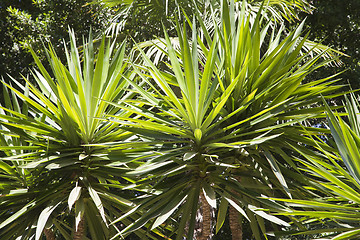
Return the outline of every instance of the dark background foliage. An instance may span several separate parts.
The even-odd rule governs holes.
[[[59,51],[63,46],[63,39],[68,39],[68,27],[73,28],[79,38],[88,34],[91,27],[94,32],[99,31],[105,27],[110,17],[110,11],[106,9],[102,9],[97,5],[87,5],[87,0],[0,0],[0,75],[5,77],[7,73],[17,79],[21,74],[26,75],[29,73],[29,67],[32,67],[34,63],[32,57],[26,46],[31,46],[41,57],[45,58],[42,42],[51,42],[53,46],[57,49],[59,53],[64,51]]]
[[[310,38],[314,40],[322,42],[324,44],[341,51],[350,56],[348,57],[342,57],[343,64],[340,69],[331,67],[322,69],[318,74],[324,76],[347,69],[348,70],[341,75],[344,83],[350,83],[352,88],[356,89],[360,88],[360,18],[360,0],[345,0],[341,1],[335,0],[314,0],[309,1],[315,8],[314,13],[310,15],[302,16],[307,18],[306,23],[307,28],[310,32]]]

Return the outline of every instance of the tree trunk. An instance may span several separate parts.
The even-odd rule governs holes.
[[[231,231],[232,236],[232,240],[241,240],[243,239],[242,222],[242,217],[238,211],[232,206],[230,206],[229,211],[229,223]],[[234,178],[239,182],[242,180],[238,176]],[[237,193],[233,191],[234,195],[235,194]],[[233,200],[235,200],[234,198]]]
[[[77,231],[75,231],[74,235],[73,240],[82,240],[85,233],[85,218],[83,217],[80,221],[78,226]],[[76,229],[75,227],[74,225],[74,229]]]
[[[200,198],[202,214],[201,235],[197,238],[200,240],[207,240],[212,238],[211,225],[212,218],[211,217],[211,207],[208,203],[204,195],[203,191],[200,191]]]
[[[54,233],[51,229],[49,229],[45,228],[44,231],[44,235],[45,233],[46,240],[56,240]]]
[[[232,240],[242,240],[243,231],[242,230],[242,218],[239,217],[241,217],[240,214],[234,207],[230,206],[229,211],[229,223],[231,231],[232,236]]]

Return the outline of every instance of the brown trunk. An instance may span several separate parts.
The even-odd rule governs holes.
[[[231,231],[232,236],[232,240],[242,240],[243,231],[242,230],[242,224],[240,216],[240,214],[234,207],[230,206],[229,211],[229,223]]]
[[[243,239],[242,222],[242,215],[232,206],[230,206],[229,211],[229,223],[231,231],[232,236],[232,240],[241,240]],[[234,178],[239,182],[241,181],[240,177],[238,176]],[[233,191],[234,194],[237,194],[235,193],[237,192]],[[234,198],[233,200],[235,200]]]
[[[44,235],[45,233],[46,240],[56,240],[54,233],[51,229],[49,229],[45,228],[44,231]]]
[[[205,197],[203,192],[201,190],[200,195],[200,199],[202,212],[202,216],[203,220],[201,226],[201,233],[199,237],[197,238],[200,240],[206,240],[211,239],[212,234],[211,231],[211,207],[208,203]]]
[[[73,240],[82,240],[85,232],[85,221],[84,216],[80,221],[78,226],[77,231],[75,231],[74,235]]]

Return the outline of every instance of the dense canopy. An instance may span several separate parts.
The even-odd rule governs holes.
[[[336,3],[323,5],[317,1],[293,0],[246,1],[222,0],[208,1],[106,0],[96,1],[60,0],[4,1],[0,1],[0,69],[2,89],[0,111],[0,239],[99,239],[196,239],[200,240],[215,239],[358,239],[360,235],[358,208],[360,204],[360,120],[359,116],[357,38],[351,39],[360,31],[356,1],[348,1],[347,8],[340,8]]]

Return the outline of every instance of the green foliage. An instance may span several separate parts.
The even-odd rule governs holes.
[[[103,38],[96,55],[92,38],[85,42],[81,56],[76,45],[75,35],[70,32],[70,51],[66,50],[67,66],[62,63],[51,46],[47,51],[52,74],[47,71],[36,54],[32,51],[33,56],[39,70],[34,70],[33,74],[38,88],[25,78],[25,86],[12,78],[12,82],[18,85],[19,90],[4,82],[6,107],[1,107],[1,148],[7,156],[1,158],[1,213],[0,236],[4,239],[21,236],[40,238],[44,227],[49,227],[58,236],[68,239],[74,232],[81,219],[86,217],[90,239],[108,239],[118,231],[116,225],[109,225],[109,221],[132,206],[129,193],[117,191],[126,181],[121,177],[133,160],[129,156],[136,157],[136,153],[132,153],[126,141],[133,135],[101,119],[110,114],[129,118],[131,114],[118,108],[110,106],[109,102],[120,101],[132,97],[132,94],[124,91],[128,84],[123,77],[130,78],[124,59],[125,43],[119,46]],[[99,146],[107,142],[117,142],[117,147]],[[142,239],[147,239],[146,235],[152,235],[141,231],[137,233]],[[126,151],[130,151],[127,159],[125,155]],[[137,152],[142,152],[139,144]],[[121,223],[127,225],[131,220]],[[11,91],[12,99],[7,91]],[[19,103],[20,98],[24,103]]]
[[[307,38],[300,38],[301,25],[297,30],[282,38],[282,31],[270,31],[268,24],[260,24],[264,20],[259,13],[255,19],[245,14],[244,7],[237,21],[233,21],[234,13],[234,7],[224,2],[221,11],[221,24],[212,36],[207,30],[201,18],[197,19],[203,27],[201,35],[197,35],[197,29],[194,23],[189,22],[192,27],[192,35],[190,44],[187,35],[186,26],[177,25],[180,49],[176,50],[165,32],[165,48],[161,49],[169,59],[166,70],[157,67],[146,54],[139,48],[144,63],[140,65],[134,64],[134,70],[149,87],[146,91],[132,82],[144,106],[140,107],[131,102],[115,105],[142,117],[138,119],[115,118],[130,131],[143,136],[149,145],[154,147],[159,156],[148,160],[128,175],[137,179],[135,189],[152,189],[156,194],[147,194],[137,197],[141,204],[137,207],[147,212],[122,232],[131,232],[150,222],[153,229],[172,217],[178,221],[177,239],[181,239],[185,233],[188,239],[193,238],[197,209],[205,207],[205,203],[198,200],[202,192],[208,204],[216,209],[218,204],[216,231],[220,229],[230,205],[239,211],[249,221],[255,238],[260,240],[266,233],[266,227],[263,218],[278,225],[289,226],[286,222],[263,211],[262,207],[281,209],[281,205],[274,205],[272,201],[259,200],[260,195],[286,195],[299,194],[306,198],[307,191],[301,188],[301,184],[296,184],[296,172],[288,171],[289,166],[296,168],[295,164],[288,158],[283,150],[300,142],[312,144],[307,137],[303,136],[304,130],[296,123],[322,114],[323,108],[311,109],[310,105],[319,100],[319,93],[329,96],[340,87],[329,86],[328,77],[306,84],[302,83],[305,77],[312,71],[326,64],[319,55],[308,62],[304,62],[305,56],[301,56],[300,52]],[[265,44],[264,37],[269,30],[273,37]],[[198,58],[199,48],[205,57],[205,62]],[[304,131],[315,131],[311,127]],[[186,224],[190,228],[184,233]]]
[[[279,232],[291,228],[288,219],[304,233],[319,234],[324,232],[322,223],[328,223],[332,232],[346,232],[334,239],[346,239],[359,234],[357,207],[360,198],[356,190],[360,185],[358,146],[359,141],[358,116],[358,104],[354,97],[347,101],[347,109],[350,120],[349,125],[331,112],[330,107],[313,106],[323,99],[330,99],[342,95],[333,75],[311,80],[311,74],[333,62],[333,51],[308,40],[308,35],[302,33],[304,21],[291,31],[285,30],[283,18],[290,20],[297,17],[297,9],[309,11],[309,3],[302,1],[283,1],[255,2],[214,1],[206,8],[205,1],[197,1],[198,8],[184,0],[182,20],[178,18],[177,5],[170,1],[112,1],[102,1],[112,5],[120,2],[118,19],[120,23],[111,25],[107,30],[115,32],[125,29],[136,40],[150,39],[164,27],[164,33],[152,43],[134,43],[136,50],[127,58],[125,41],[111,41],[104,36],[94,42],[91,35],[79,49],[75,34],[71,30],[69,45],[59,46],[65,21],[74,22],[73,27],[87,31],[79,21],[60,9],[66,8],[94,10],[94,5],[84,6],[78,1],[36,1],[32,7],[45,10],[35,16],[18,7],[8,7],[6,11],[14,32],[30,33],[26,36],[18,35],[16,40],[20,47],[28,44],[36,67],[30,72],[33,80],[25,76],[21,81],[11,78],[11,84],[3,79],[4,103],[0,108],[0,144],[3,155],[0,159],[0,237],[6,239],[14,237],[41,239],[44,231],[50,231],[59,239],[71,239],[77,234],[90,239],[112,239],[136,236],[141,239],[200,239],[211,235],[204,226],[210,226],[211,220],[216,233],[224,231],[224,224],[236,224],[229,217],[231,211],[237,211],[255,240],[268,239],[269,231]],[[342,161],[333,149],[315,136],[330,133],[328,129],[310,128],[305,121],[325,117],[325,109],[328,113],[332,133],[340,150]],[[40,35],[51,42],[43,55],[38,53],[40,42],[36,35]],[[143,31],[137,27],[143,22],[152,26],[151,30]],[[316,229],[306,232],[303,225],[307,224]],[[205,215],[206,210],[212,210],[216,216]],[[299,207],[315,209],[320,211],[304,211]],[[42,63],[46,57],[49,67]]]
[[[344,121],[339,113],[331,111],[330,107],[327,105],[327,112],[330,129],[336,145],[336,150],[328,151],[318,145],[318,153],[314,152],[304,152],[297,149],[305,159],[299,159],[297,160],[307,167],[302,170],[313,177],[314,185],[317,190],[321,193],[316,199],[312,200],[295,199],[293,200],[280,200],[288,203],[289,208],[281,215],[302,216],[306,216],[300,219],[300,222],[312,222],[313,225],[323,225],[322,229],[302,232],[308,234],[312,234],[321,233],[337,240],[344,239],[358,239],[360,235],[360,231],[359,220],[360,216],[357,210],[360,203],[360,197],[359,193],[360,185],[359,177],[360,167],[359,161],[360,157],[359,150],[360,139],[359,124],[359,103],[354,94],[350,94],[350,98],[346,98],[346,105],[345,107],[348,124]],[[304,210],[295,209],[301,206]]]

